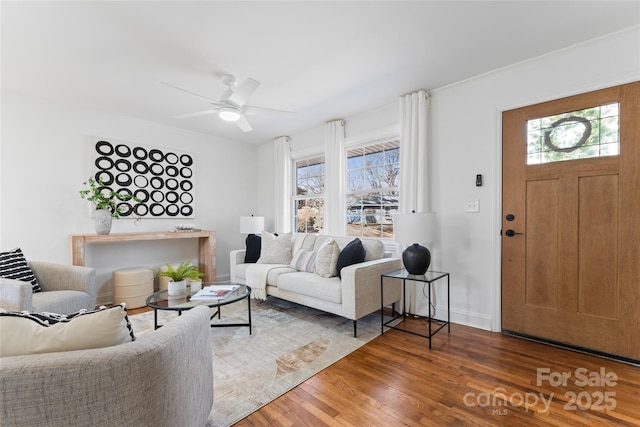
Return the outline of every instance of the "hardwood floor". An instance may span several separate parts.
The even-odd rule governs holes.
[[[429,351],[426,339],[392,329],[239,422],[235,426],[381,426],[422,425],[431,426],[454,425],[500,426],[504,425],[561,426],[589,425],[606,426],[640,425],[640,367],[513,337],[453,324],[449,336],[444,329],[433,340],[433,349]],[[410,326],[423,327],[424,320],[412,319]]]

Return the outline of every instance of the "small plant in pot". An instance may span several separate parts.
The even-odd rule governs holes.
[[[186,283],[187,279],[193,281],[193,282],[200,281],[204,274],[200,272],[197,266],[191,264],[190,259],[181,263],[176,267],[170,264],[167,264],[165,270],[158,271],[157,275],[161,277],[168,277],[170,280],[168,284],[168,294],[171,296],[184,294],[186,291]]]
[[[129,194],[116,192],[105,186],[100,178],[97,182],[92,176],[82,184],[89,188],[79,191],[80,197],[93,203],[95,209],[92,216],[94,220],[94,224],[97,234],[109,234],[111,227],[113,218],[119,219],[122,212],[122,208],[118,206],[118,202],[132,199],[141,201]]]

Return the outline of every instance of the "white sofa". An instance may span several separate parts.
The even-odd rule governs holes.
[[[380,239],[360,238],[366,251],[365,262],[348,266],[342,269],[340,277],[323,277],[311,272],[298,271],[290,267],[281,267],[270,270],[266,278],[266,294],[344,317],[353,320],[355,337],[357,333],[357,320],[380,309],[381,305],[381,274],[402,268],[402,263],[399,258],[385,257],[384,243]],[[316,250],[329,239],[334,239],[342,249],[354,238],[299,233],[291,235],[292,256],[297,248]],[[244,263],[245,249],[230,251],[230,268],[231,282],[247,284],[247,270],[252,264]],[[385,307],[401,299],[401,288],[388,286],[385,289],[384,302]]]

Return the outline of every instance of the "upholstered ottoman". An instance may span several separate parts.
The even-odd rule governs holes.
[[[144,307],[146,298],[154,292],[154,275],[151,269],[143,267],[136,267],[117,270],[113,271],[114,295],[114,304],[125,303],[128,309],[135,308]]]

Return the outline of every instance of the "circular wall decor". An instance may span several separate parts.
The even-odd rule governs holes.
[[[165,211],[165,208],[159,203],[154,203],[150,206],[149,210],[152,216],[156,216],[155,217],[163,215]]]
[[[141,160],[145,160],[147,157],[147,150],[141,147],[135,147],[133,150],[133,155],[136,159]]]
[[[149,166],[143,161],[138,161],[133,164],[133,170],[138,173],[141,174],[145,174],[149,171]]]
[[[193,196],[189,193],[185,192],[180,195],[180,201],[184,204],[189,204],[193,202]]]
[[[149,159],[155,162],[162,162],[164,158],[164,156],[160,150],[156,149],[153,149],[148,152]]]
[[[131,149],[126,145],[122,144],[118,144],[115,148],[115,152],[121,157],[129,157],[131,154]]]
[[[174,191],[168,191],[165,196],[166,201],[170,203],[176,203],[179,199],[178,193]]]
[[[122,201],[122,209],[126,209],[120,216],[167,218],[174,217],[193,218],[195,210],[194,182],[194,157],[188,153],[151,147],[146,147],[122,142],[104,141],[92,141],[94,152],[92,162],[95,166],[94,175],[97,180],[101,180],[104,184],[105,191],[112,191],[110,185],[118,189],[118,193],[133,196],[133,200]]]
[[[149,171],[154,175],[159,176],[163,174],[164,172],[164,167],[158,163],[152,163],[150,166]]]
[[[128,203],[126,202],[122,202],[117,204],[117,208],[119,212],[120,216],[126,217],[131,215],[133,212],[133,207]]]
[[[94,164],[98,169],[103,170],[108,170],[113,168],[114,166],[114,161],[108,157],[106,156],[101,156],[96,159]]]
[[[134,212],[137,216],[142,217],[146,216],[149,212],[149,208],[146,204],[140,203],[136,204],[134,208]]]
[[[170,165],[169,165],[165,167],[165,171],[166,175],[171,176],[169,177],[174,177],[178,176],[179,172],[178,168],[174,166]]]
[[[134,197],[139,200],[139,203],[144,203],[148,201],[150,196],[148,191],[143,189],[139,189],[134,192]]]
[[[132,166],[130,161],[125,159],[117,159],[115,163],[115,167],[118,171],[122,172],[126,172],[130,170]]]
[[[551,125],[550,129],[545,131],[544,136],[544,141],[546,146],[553,151],[560,152],[571,152],[584,145],[591,134],[592,126],[590,121],[586,118],[574,116],[570,116],[558,120]],[[561,125],[570,122],[575,122],[580,123],[584,126],[584,130],[580,139],[572,145],[564,147],[559,147],[551,141],[551,135],[553,131]]]
[[[170,152],[165,154],[164,158],[167,163],[171,165],[175,165],[179,161],[179,157],[174,153],[173,153]]]
[[[110,171],[100,171],[96,173],[94,177],[97,182],[101,182],[105,185],[110,185],[114,182],[114,178]]]
[[[180,211],[179,207],[175,204],[168,204],[165,210],[167,215],[172,216],[176,216],[178,215]]]
[[[193,174],[191,169],[188,167],[184,167],[180,169],[180,175],[185,178],[191,178]]]
[[[121,196],[128,196],[129,198],[133,197],[133,195],[132,191],[128,188],[119,188],[117,191],[117,193]]]
[[[147,178],[145,176],[141,175],[137,175],[134,179],[134,184],[139,188],[143,188],[147,187],[148,183],[149,183]]]
[[[132,183],[132,179],[130,175],[125,173],[119,173],[116,177],[115,179],[117,184],[121,186],[128,186]]]
[[[164,201],[165,197],[164,193],[160,191],[156,190],[155,190],[151,192],[151,198],[154,202],[159,203]]]
[[[113,154],[114,152],[114,148],[112,144],[106,141],[100,141],[96,143],[95,148],[97,153],[103,155],[108,156]]]
[[[170,178],[165,181],[165,186],[170,190],[174,190],[178,189],[179,185],[178,181],[176,179]]]

